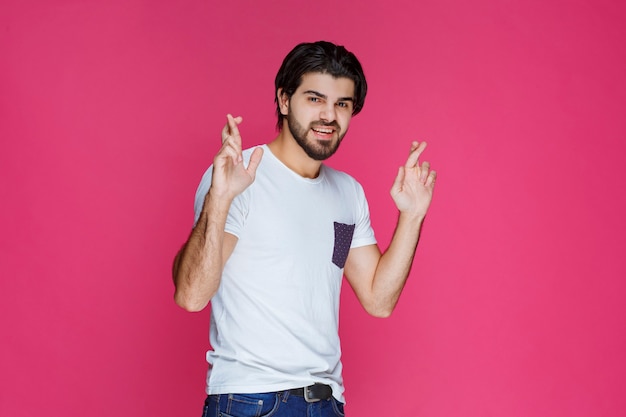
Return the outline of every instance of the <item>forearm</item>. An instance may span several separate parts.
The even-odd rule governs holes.
[[[215,197],[210,190],[205,199],[204,206],[197,223],[191,233],[189,238],[175,259],[173,273],[176,290],[175,295],[175,300],[178,305],[189,311],[200,311],[206,306],[219,287],[223,266],[223,256],[224,230],[226,219],[231,201]]]
[[[408,277],[412,265],[420,234],[424,217],[401,213],[390,245],[380,258],[372,281],[370,314],[385,317],[389,316],[395,307]]]
[[[380,317],[388,317],[396,305],[410,271],[420,235],[422,224],[431,202],[436,175],[435,171],[430,170],[430,163],[424,162],[420,167],[418,158],[426,146],[425,142],[420,143],[413,141],[411,147],[411,151],[405,164],[398,169],[398,173],[390,192],[400,213],[392,241],[382,256],[376,245],[352,249],[346,264],[345,275],[355,291],[361,303],[369,314]]]

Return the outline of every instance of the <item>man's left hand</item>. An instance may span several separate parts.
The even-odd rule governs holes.
[[[419,158],[426,147],[426,142],[416,142],[412,142],[410,154],[405,164],[399,168],[398,174],[390,191],[391,196],[400,212],[417,216],[421,218],[425,217],[427,211],[432,199],[436,176],[436,172],[430,169],[430,162],[423,162],[420,167]]]

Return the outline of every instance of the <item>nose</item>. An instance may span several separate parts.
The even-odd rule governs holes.
[[[333,103],[326,103],[326,104],[322,110],[321,108],[320,115],[320,119],[326,122],[331,122],[335,121],[336,117],[336,111],[335,107]]]

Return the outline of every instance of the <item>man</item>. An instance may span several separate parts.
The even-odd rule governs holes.
[[[326,42],[298,44],[286,57],[274,81],[279,135],[268,144],[242,151],[242,141],[238,128],[243,118],[229,115],[222,133],[222,146],[202,179],[196,195],[194,229],[174,261],[175,301],[188,311],[200,311],[211,301],[211,322],[210,339],[213,350],[207,353],[209,368],[204,416],[343,416],[343,392],[338,331],[339,292],[344,274],[366,311],[377,317],[388,317],[396,305],[410,269],[424,218],[432,198],[435,176],[428,163],[419,164],[418,159],[427,144],[413,141],[407,161],[399,170],[390,192],[400,213],[391,246],[381,255],[371,228],[367,203],[362,188],[352,177],[322,164],[337,150],[348,129],[352,117],[361,110],[368,89],[361,66],[355,56],[343,47]]]

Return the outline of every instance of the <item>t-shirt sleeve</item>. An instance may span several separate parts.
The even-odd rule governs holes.
[[[354,234],[350,248],[365,246],[377,243],[370,221],[370,216],[368,203],[362,186],[357,182],[355,182],[356,200],[356,205],[357,215]]]
[[[210,187],[212,179],[212,174],[213,166],[211,165],[206,171],[203,175],[195,195],[194,206],[194,228],[197,223],[204,205],[204,201]]]

